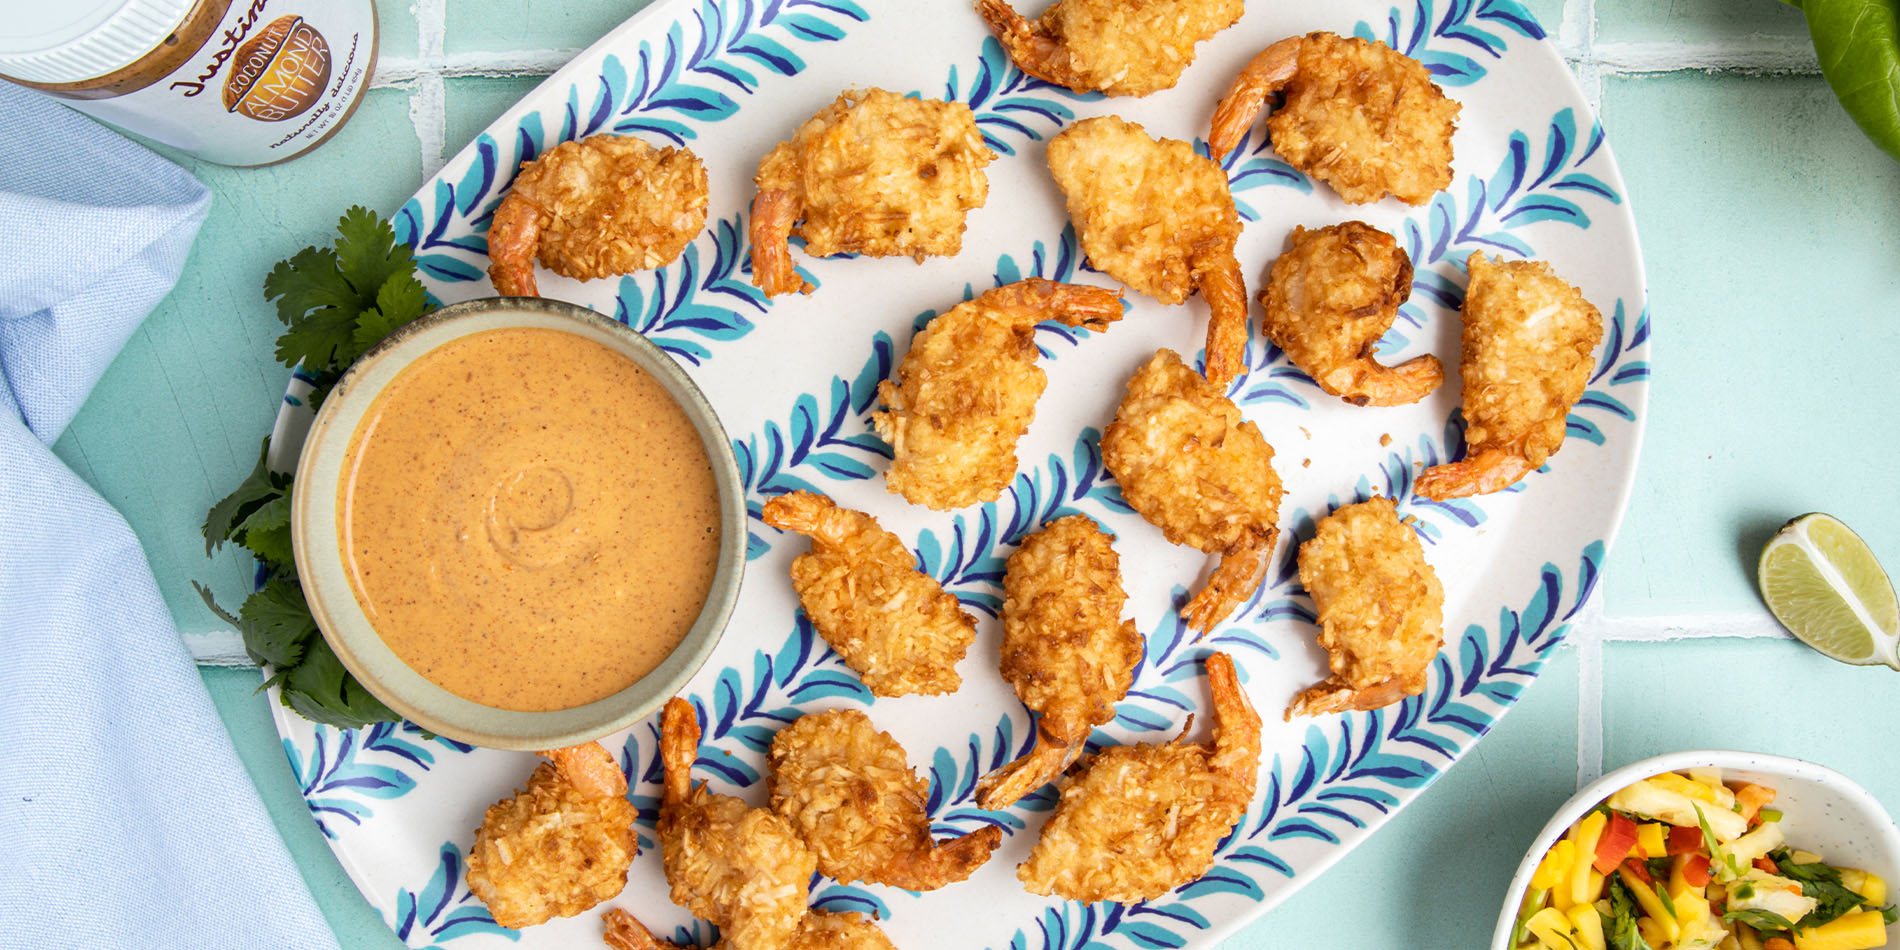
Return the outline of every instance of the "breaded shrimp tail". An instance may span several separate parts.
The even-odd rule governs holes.
[[[1271,554],[1278,536],[1277,527],[1250,531],[1224,553],[1204,588],[1193,595],[1183,610],[1183,620],[1201,637],[1228,618],[1236,608],[1260,588],[1269,570]]]
[[[628,912],[619,908],[611,908],[603,914],[603,941],[614,950],[691,950],[674,943],[658,939],[642,924]]]
[[[1081,742],[1066,745],[1052,742],[1039,733],[1029,752],[980,779],[977,788],[977,805],[986,810],[999,810],[1010,806],[1029,793],[1053,781],[1080,756],[1084,747]]]

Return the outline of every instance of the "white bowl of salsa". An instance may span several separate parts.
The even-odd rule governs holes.
[[[317,624],[346,667],[372,693],[406,718],[439,735],[495,749],[547,749],[590,741],[629,726],[679,691],[710,655],[731,614],[746,557],[744,488],[726,434],[702,393],[667,354],[626,326],[578,306],[540,298],[486,298],[444,307],[395,332],[353,364],[322,404],[300,458],[292,498],[292,530],[299,576]]]
[[[1842,773],[1807,761],[1772,754],[1719,750],[1691,750],[1655,756],[1614,770],[1579,791],[1555,813],[1533,841],[1508,887],[1491,944],[1493,950],[1512,950],[1525,897],[1543,859],[1579,820],[1624,788],[1665,773],[1688,773],[1694,770],[1718,770],[1723,781],[1758,785],[1775,791],[1772,804],[1788,848],[1818,854],[1829,866],[1859,868],[1890,882],[1900,882],[1900,830],[1878,800]],[[1890,938],[1900,926],[1888,925]]]

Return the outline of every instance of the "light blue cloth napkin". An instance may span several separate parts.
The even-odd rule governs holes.
[[[334,948],[336,943],[268,818],[170,618],[137,540],[121,516],[48,451],[118,351],[175,281],[209,205],[207,190],[187,173],[142,147],[48,100],[0,81],[0,946],[43,948]]]

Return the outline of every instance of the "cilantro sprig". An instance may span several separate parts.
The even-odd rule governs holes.
[[[432,309],[426,291],[416,277],[412,249],[395,240],[391,224],[366,208],[352,206],[338,221],[338,236],[331,247],[308,247],[274,266],[264,281],[264,298],[276,301],[277,315],[287,328],[277,341],[276,358],[290,367],[300,366],[317,381],[309,403],[315,407],[343,370],[388,334]]]
[[[1804,896],[1818,900],[1818,905],[1796,924],[1803,930],[1819,926],[1866,907],[1870,909],[1883,910],[1870,902],[1862,895],[1846,887],[1839,869],[1824,863],[1796,863],[1787,848],[1779,848],[1769,854],[1776,863],[1779,875],[1801,885]]]
[[[205,586],[193,583],[209,609],[240,632],[249,659],[273,672],[262,688],[277,686],[282,703],[307,719],[343,729],[400,718],[352,677],[321,635],[307,605],[296,574],[290,537],[290,475],[269,470],[269,439],[265,437],[254,469],[233,491],[209,509],[204,527],[207,557],[229,542],[244,548],[258,560],[264,581],[233,614],[221,608]],[[301,367],[314,383],[306,402],[314,408],[351,363],[392,332],[435,307],[416,275],[412,250],[396,240],[391,223],[363,207],[352,207],[338,219],[338,236],[329,247],[307,247],[274,266],[264,281],[264,299],[275,301],[278,318],[287,326],[276,345],[276,357],[291,368]]]

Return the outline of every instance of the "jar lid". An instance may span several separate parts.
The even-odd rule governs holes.
[[[10,5],[7,15],[0,19],[0,74],[23,81],[52,84],[77,82],[104,76],[133,64],[166,41],[180,25],[193,5],[193,0],[61,0],[57,2],[33,2]]]

